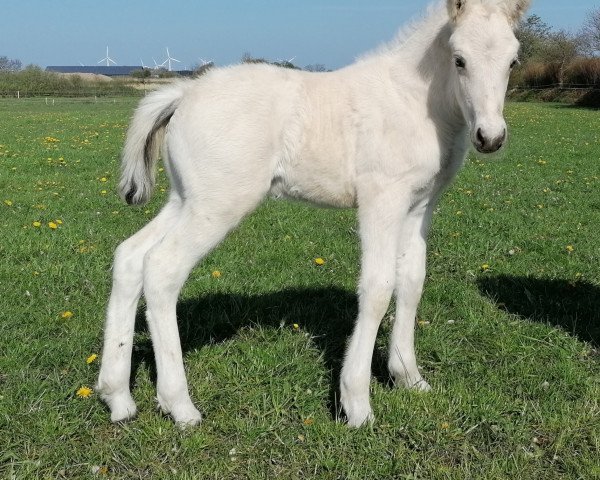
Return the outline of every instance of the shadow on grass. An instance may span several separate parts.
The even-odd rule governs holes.
[[[334,419],[341,413],[338,398],[340,372],[347,340],[352,331],[357,313],[357,299],[354,293],[334,287],[315,289],[289,289],[261,295],[247,295],[220,293],[207,295],[199,298],[180,301],[177,307],[178,324],[183,352],[194,350],[203,346],[225,341],[235,336],[239,329],[250,326],[278,329],[283,322],[290,328],[295,322],[306,332],[310,334],[316,346],[322,351],[325,364],[330,372],[329,408]],[[147,364],[154,382],[156,373],[151,343],[147,335],[144,340],[136,342],[134,350],[132,379],[136,378],[136,372],[141,364]],[[372,366],[373,374],[379,381],[386,384],[390,383],[385,356],[375,348]],[[140,307],[136,321],[136,332],[146,332],[144,309]]]
[[[589,90],[577,98],[574,102],[568,103],[559,103],[552,105],[556,108],[584,109],[593,110],[600,110],[600,89],[596,88]]]
[[[586,282],[571,282],[564,280],[554,280],[500,275],[502,276],[486,277],[478,280],[478,286],[481,292],[497,303],[499,307],[509,312],[531,320],[545,323],[559,327],[596,347],[600,346],[600,288]]]

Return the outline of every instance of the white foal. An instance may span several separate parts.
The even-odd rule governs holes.
[[[123,175],[119,189],[128,203],[141,204],[151,196],[158,152],[162,146],[172,189],[168,202],[156,218],[118,247],[115,257],[113,287],[108,307],[101,369],[97,388],[110,408],[113,422],[132,418],[137,410],[129,390],[134,322],[139,297],[144,292],[157,369],[157,396],[161,409],[182,425],[196,424],[202,418],[189,397],[176,321],[176,303],[181,288],[192,268],[269,194],[340,207],[358,207],[362,250],[358,319],[348,345],[340,380],[341,402],[350,426],[358,426],[373,418],[369,397],[372,355],[379,326],[393,294],[396,298],[395,322],[390,340],[389,371],[399,385],[428,391],[429,387],[418,370],[414,349],[414,322],[425,276],[426,237],[435,202],[461,166],[470,142],[480,153],[496,152],[506,140],[506,125],[502,113],[510,69],[516,63],[518,43],[513,33],[530,0],[449,0],[387,46],[344,69],[328,73],[299,72],[267,65],[243,65],[213,70],[199,79],[176,83],[149,95],[142,101],[132,120],[123,154]]]

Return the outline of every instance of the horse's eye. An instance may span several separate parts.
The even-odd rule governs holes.
[[[460,69],[464,69],[466,65],[464,58],[458,56],[456,57],[455,58],[455,63],[456,67]]]
[[[510,69],[512,69],[516,67],[516,66],[520,64],[519,60],[517,59],[519,58],[515,58],[511,63],[510,65]]]

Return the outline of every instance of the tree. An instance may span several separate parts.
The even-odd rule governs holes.
[[[300,68],[291,62],[287,60],[280,60],[276,61],[271,63],[271,64],[279,67],[299,70]]]
[[[0,56],[0,72],[15,72],[21,70],[22,64],[20,60],[14,59],[10,59],[5,56]]]
[[[304,67],[305,71],[315,72],[326,72],[328,71],[325,65],[321,64],[311,64]]]
[[[215,66],[214,62],[212,61],[208,61],[210,62],[205,62],[201,64],[198,63],[192,66],[192,70],[196,75],[197,76],[202,76]]]
[[[550,34],[542,49],[539,53],[542,61],[547,64],[555,64],[558,69],[558,82],[562,85],[565,80],[565,71],[568,65],[577,55],[578,47],[578,43],[573,35],[563,30],[559,30]]]
[[[579,35],[581,44],[582,54],[589,56],[600,56],[600,7],[598,7],[589,11]]]
[[[244,63],[255,64],[265,63],[269,63],[266,59],[262,58],[254,57],[248,52],[245,52],[242,56],[241,60],[243,64]]]
[[[579,39],[570,33],[563,30],[553,31],[551,27],[542,20],[538,15],[532,14],[522,20],[516,35],[521,44],[521,63],[525,65],[534,63],[546,65],[546,69],[554,70],[554,75],[556,83],[563,83],[564,72],[568,63],[577,56],[579,45]]]
[[[525,63],[533,58],[535,58],[550,35],[551,29],[538,15],[532,14],[522,20],[516,33],[517,38],[521,45],[521,59],[522,63]]]
[[[538,54],[541,60],[548,63],[554,62],[559,63],[567,63],[577,56],[578,44],[577,40],[574,35],[563,30],[559,30],[551,33],[543,44]]]
[[[143,81],[151,76],[151,70],[148,68],[143,68],[138,70],[133,70],[135,71],[131,72],[131,76],[134,78],[140,79]]]

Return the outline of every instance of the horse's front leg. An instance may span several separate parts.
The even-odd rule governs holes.
[[[341,403],[350,426],[356,427],[374,419],[369,400],[369,387],[371,375],[371,365],[374,346],[379,326],[388,306],[395,287],[395,268],[398,234],[408,206],[408,201],[387,185],[374,184],[359,192],[359,217],[362,252],[359,288],[359,312],[354,331],[348,345],[340,379]]]
[[[402,230],[398,248],[396,270],[396,305],[395,318],[390,341],[388,365],[389,370],[396,384],[400,384],[408,388],[413,388],[421,390],[430,390],[429,385],[422,377],[417,367],[414,344],[414,328],[417,309],[422,293],[426,270],[426,238],[432,210],[426,206],[414,208],[409,214]]]

